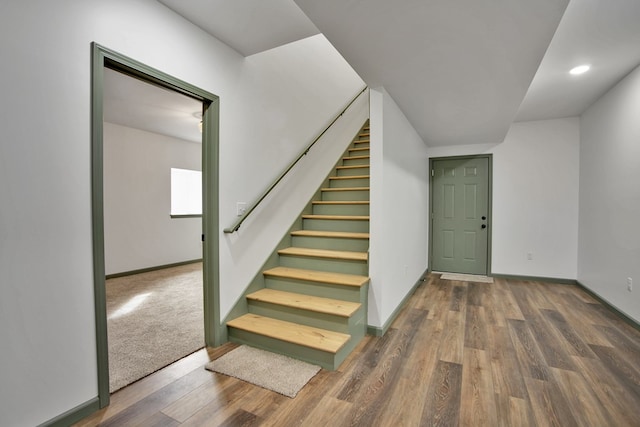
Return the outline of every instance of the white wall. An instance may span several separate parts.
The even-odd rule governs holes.
[[[578,278],[580,282],[630,317],[640,322],[640,229],[638,223],[640,216],[640,66],[631,73],[589,108],[581,117],[580,186],[580,221]],[[634,289],[630,294],[627,290],[627,277],[633,278]]]
[[[201,170],[201,144],[110,123],[104,123],[104,210],[105,266],[106,274],[111,274],[164,265],[201,258],[202,254],[201,234],[202,218],[170,218],[171,190],[171,168]]]
[[[502,144],[489,145],[448,147],[433,147],[428,150],[431,157],[488,153],[493,153],[492,273],[567,279],[575,279],[577,275],[579,149],[579,118],[566,118],[552,120],[513,123]],[[528,252],[532,253],[533,260],[526,259]]]
[[[221,97],[220,176],[221,227],[227,227],[235,217],[235,201],[251,201],[296,153],[363,84],[359,78],[321,35],[246,59],[154,0],[61,0],[57,2],[26,0],[0,3],[0,51],[3,57],[0,110],[0,201],[0,338],[3,344],[0,365],[11,368],[0,370],[0,425],[35,426],[97,396],[97,376],[93,296],[90,160],[90,42],[94,41]],[[242,288],[247,274],[239,275],[235,271],[260,265],[262,253],[253,252],[250,260],[235,248],[249,247],[253,236],[245,234],[234,237],[236,246],[221,238],[221,303],[229,307],[236,294],[228,289]]]
[[[369,294],[369,308],[368,325],[382,328],[427,267],[428,225],[428,193],[429,175],[427,147],[394,101],[384,88],[371,89],[370,101],[371,157],[370,252],[369,271],[371,279]]]

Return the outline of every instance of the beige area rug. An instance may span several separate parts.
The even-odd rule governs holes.
[[[243,345],[204,366],[208,370],[224,374],[276,392],[289,397],[294,398],[307,382],[319,372],[322,367],[314,365],[282,355]]]
[[[202,277],[202,262],[128,276],[106,280],[108,342],[109,354],[109,375],[110,393],[115,391],[164,367],[204,347],[204,327]]]
[[[448,273],[442,273],[441,279],[445,280],[464,281],[472,282],[489,283],[493,283],[493,278],[487,276],[466,274]]]

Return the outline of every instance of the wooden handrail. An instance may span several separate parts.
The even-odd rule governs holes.
[[[232,233],[238,230],[242,224],[247,218],[289,172],[309,151],[315,144],[327,131],[367,89],[366,85],[349,103],[332,121],[313,141],[310,145],[305,148],[302,152],[278,177],[257,200],[245,212],[232,226],[223,230],[226,233]]]

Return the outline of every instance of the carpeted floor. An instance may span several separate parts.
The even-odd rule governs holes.
[[[118,278],[108,279],[106,283],[110,392],[113,392],[203,347],[204,336],[202,274],[202,262]]]

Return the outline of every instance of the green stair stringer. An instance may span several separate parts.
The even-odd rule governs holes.
[[[368,142],[361,142],[364,138],[359,136],[368,125],[367,120],[335,166],[286,234],[269,257],[225,319],[225,323],[249,313],[292,323],[348,334],[351,338],[335,353],[316,349],[238,328],[227,327],[228,340],[282,354],[319,365],[326,369],[336,370],[367,333],[368,283],[358,287],[332,284],[280,277],[266,277],[262,272],[275,267],[281,267],[347,274],[368,277],[368,260],[349,260],[325,258],[318,256],[303,256],[299,254],[278,254],[279,250],[290,247],[368,253],[368,231],[369,169],[368,152],[353,149],[368,147]],[[266,301],[247,300],[246,296],[263,288],[269,288],[299,294],[359,303],[360,307],[349,317],[313,311],[307,309],[282,305]],[[323,237],[295,234],[322,231],[360,233],[357,238],[350,235]],[[335,218],[302,218],[306,215],[355,216],[368,218],[349,219]]]
[[[246,296],[247,295],[265,287],[265,278],[262,272],[268,269],[275,267],[279,265],[279,259],[278,250],[291,246],[291,232],[302,228],[302,219],[298,218],[283,237],[274,250],[267,259],[260,269],[258,274],[256,274],[232,308],[221,324],[226,325],[229,320],[240,316],[249,312]],[[221,328],[226,335],[222,337],[221,342],[225,342],[229,341],[228,328]],[[303,214],[307,212],[311,212],[309,204],[303,211]]]

